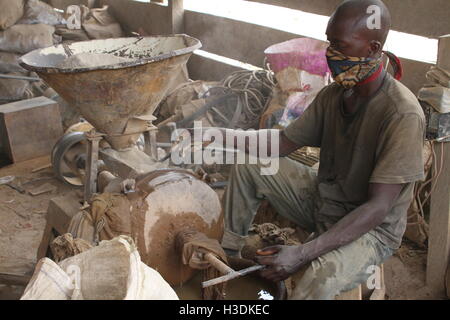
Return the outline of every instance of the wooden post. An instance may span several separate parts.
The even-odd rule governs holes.
[[[441,158],[443,162],[442,172],[436,184],[435,190],[431,196],[429,242],[427,265],[427,273],[426,278],[427,284],[432,291],[438,294],[445,294],[445,278],[450,255],[450,159],[450,143],[436,143],[435,148],[439,167],[441,164]],[[439,38],[439,49],[437,66],[450,72],[450,35]],[[434,172],[441,168],[433,168]]]
[[[172,28],[172,33],[175,34],[179,34],[184,33],[184,11],[183,0],[169,0],[170,11]]]

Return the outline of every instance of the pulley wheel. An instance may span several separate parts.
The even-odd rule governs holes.
[[[51,160],[53,168],[58,179],[71,186],[80,187],[84,185],[84,176],[86,153],[85,134],[82,132],[70,132],[72,133],[65,134],[55,145],[52,151]]]

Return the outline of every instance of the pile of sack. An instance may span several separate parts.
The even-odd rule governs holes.
[[[54,25],[64,23],[65,21],[63,16],[48,5],[38,0],[0,0],[0,74],[21,77],[34,76],[19,66],[18,61],[19,57],[24,54],[35,49],[51,46],[61,42],[61,38],[54,34],[55,30]],[[30,81],[23,79],[8,79],[0,78],[0,104],[30,98],[38,94],[39,86],[33,87]]]
[[[50,88],[38,79],[37,75],[22,68],[18,63],[18,59],[23,55],[35,49],[43,48],[62,43],[96,39],[122,37],[124,34],[120,25],[108,12],[108,7],[98,8],[90,8],[84,5],[70,5],[65,11],[56,9],[41,0],[0,0],[0,104],[3,104],[44,95],[59,102],[64,129],[77,122],[79,118],[61,98]],[[93,1],[87,1],[86,4],[92,5]],[[2,75],[10,76],[8,78],[2,77]],[[78,22],[79,28],[74,27]]]
[[[80,239],[73,239],[69,233],[57,238],[59,247],[66,255],[61,261],[44,258],[38,262],[33,275],[25,290],[21,300],[178,300],[178,296],[158,272],[143,263],[132,239],[126,236],[120,236],[108,241],[102,241],[97,247],[92,247],[86,243],[80,245]]]

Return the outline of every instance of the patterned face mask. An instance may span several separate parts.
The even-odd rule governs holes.
[[[378,71],[382,63],[382,58],[376,59],[353,57],[347,56],[336,50],[330,47],[328,47],[326,54],[328,64],[335,82],[347,89],[349,89],[361,82],[367,79],[377,71]]]

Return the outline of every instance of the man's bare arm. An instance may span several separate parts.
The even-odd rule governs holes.
[[[297,246],[276,246],[267,248],[258,252],[262,255],[257,258],[258,263],[270,266],[265,270],[261,272],[263,276],[274,281],[284,280],[297,271],[305,264],[329,252],[352,242],[381,224],[385,219],[395,200],[399,195],[402,189],[403,185],[377,184],[369,184],[369,197],[368,201],[345,216],[328,230],[317,238],[303,245]]]
[[[310,246],[312,257],[310,258],[314,259],[328,252],[352,242],[356,240],[382,223],[386,217],[394,202],[400,194],[403,185],[399,184],[395,185],[389,184],[369,184],[369,200],[361,206],[351,212],[334,225],[326,232],[315,240],[311,241]]]
[[[302,147],[288,139],[282,130],[271,129],[267,130],[249,131],[234,130],[230,129],[222,128],[218,128],[222,133],[223,137],[225,137],[224,142],[224,146],[232,146],[233,149],[242,151],[248,154],[251,150],[250,141],[257,141],[257,154],[265,154],[271,158],[273,149],[270,146],[278,144],[279,148],[277,156],[281,157],[285,157],[287,156],[296,150]],[[239,139],[240,141],[239,135],[246,135],[249,137],[254,134],[254,139],[245,139],[244,145],[239,144]],[[279,132],[278,137],[278,141],[272,141],[272,135],[270,134],[272,130],[275,130]],[[259,147],[265,145],[267,148],[266,152],[260,153]],[[267,139],[267,144],[260,143],[260,139]],[[233,136],[233,142],[231,143],[227,140],[229,136]],[[242,136],[240,140],[244,140]]]

